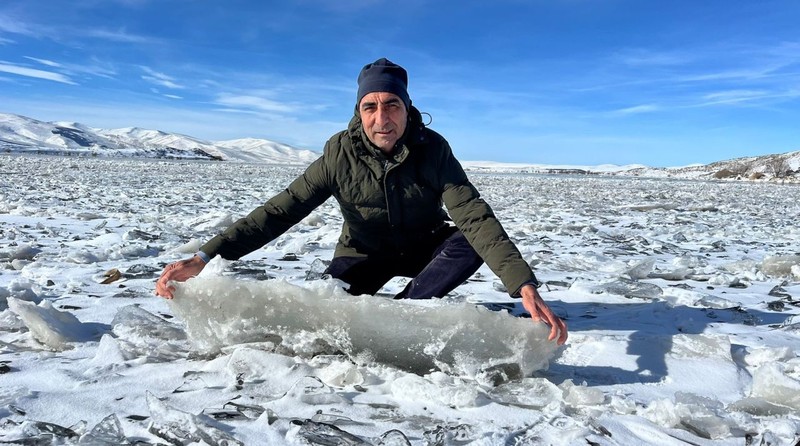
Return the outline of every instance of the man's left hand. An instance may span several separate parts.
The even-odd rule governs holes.
[[[523,307],[530,313],[531,317],[534,321],[542,321],[549,325],[551,329],[548,339],[551,341],[557,338],[558,345],[563,345],[567,339],[567,327],[564,321],[552,312],[548,305],[544,301],[534,286],[529,284],[523,286],[520,291]]]

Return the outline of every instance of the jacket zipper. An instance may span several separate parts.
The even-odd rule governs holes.
[[[390,194],[388,181],[388,174],[392,167],[390,162],[388,159],[383,161],[382,165],[383,169],[383,182],[385,199],[386,203],[387,217],[390,225],[390,229],[394,230],[395,226],[392,220],[391,205]]]

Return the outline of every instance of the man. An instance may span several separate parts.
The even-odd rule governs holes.
[[[347,130],[337,133],[326,143],[323,154],[283,191],[201,247],[194,257],[168,265],[156,285],[156,294],[172,299],[174,289],[170,281],[184,281],[198,274],[212,257],[219,255],[226,259],[237,259],[261,247],[282,234],[332,196],[339,202],[344,221],[340,238],[326,273],[348,284],[351,295],[374,294],[394,276],[413,278],[396,298],[424,299],[444,296],[471,276],[484,261],[500,278],[512,296],[521,297],[523,305],[535,321],[543,321],[552,327],[548,338],[562,344],[567,340],[567,325],[546,305],[537,290],[538,283],[530,267],[510,240],[491,209],[467,178],[445,139],[423,125],[420,113],[411,103],[407,90],[407,72],[401,67],[383,58],[365,66],[359,74],[356,110]]]

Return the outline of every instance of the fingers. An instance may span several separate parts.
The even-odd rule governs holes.
[[[561,345],[565,343],[567,338],[567,333],[566,324],[558,316],[557,317],[543,301],[540,301],[538,310],[544,315],[537,318],[537,320],[547,323],[550,327],[550,332],[548,338],[549,342],[557,339],[557,344]]]
[[[558,345],[563,345],[566,341],[568,336],[567,327],[563,320],[554,314],[535,289],[531,286],[522,288],[523,305],[530,314],[533,321],[547,323],[550,327],[550,332],[548,338],[549,341],[557,340]]]
[[[156,295],[169,299],[174,298],[173,292],[175,291],[175,287],[169,283],[172,281],[182,281],[180,278],[181,275],[180,262],[176,262],[166,266],[156,284]]]
[[[170,282],[183,282],[197,275],[205,266],[205,262],[197,256],[176,262],[167,265],[156,283],[156,289],[155,294],[168,299],[174,298],[175,286]]]
[[[169,264],[158,280],[156,284],[156,290],[155,294],[164,298],[171,299],[174,297],[172,293],[175,288],[167,284],[171,281],[172,271],[175,269],[171,269]]]
[[[566,323],[561,319],[557,316],[554,315],[552,320],[549,323],[551,327],[550,335],[548,339],[552,341],[557,338],[558,345],[562,345],[566,342],[568,335]]]
[[[546,322],[550,325],[551,329],[548,339],[551,341],[557,339],[557,343],[561,345],[565,343],[567,338],[567,330],[565,322],[561,318],[556,315],[542,302],[545,307],[544,310]]]

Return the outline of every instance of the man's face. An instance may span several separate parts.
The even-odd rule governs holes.
[[[363,128],[369,140],[385,153],[390,154],[397,142],[406,130],[408,112],[402,100],[396,94],[385,92],[373,92],[364,96],[358,106]]]

